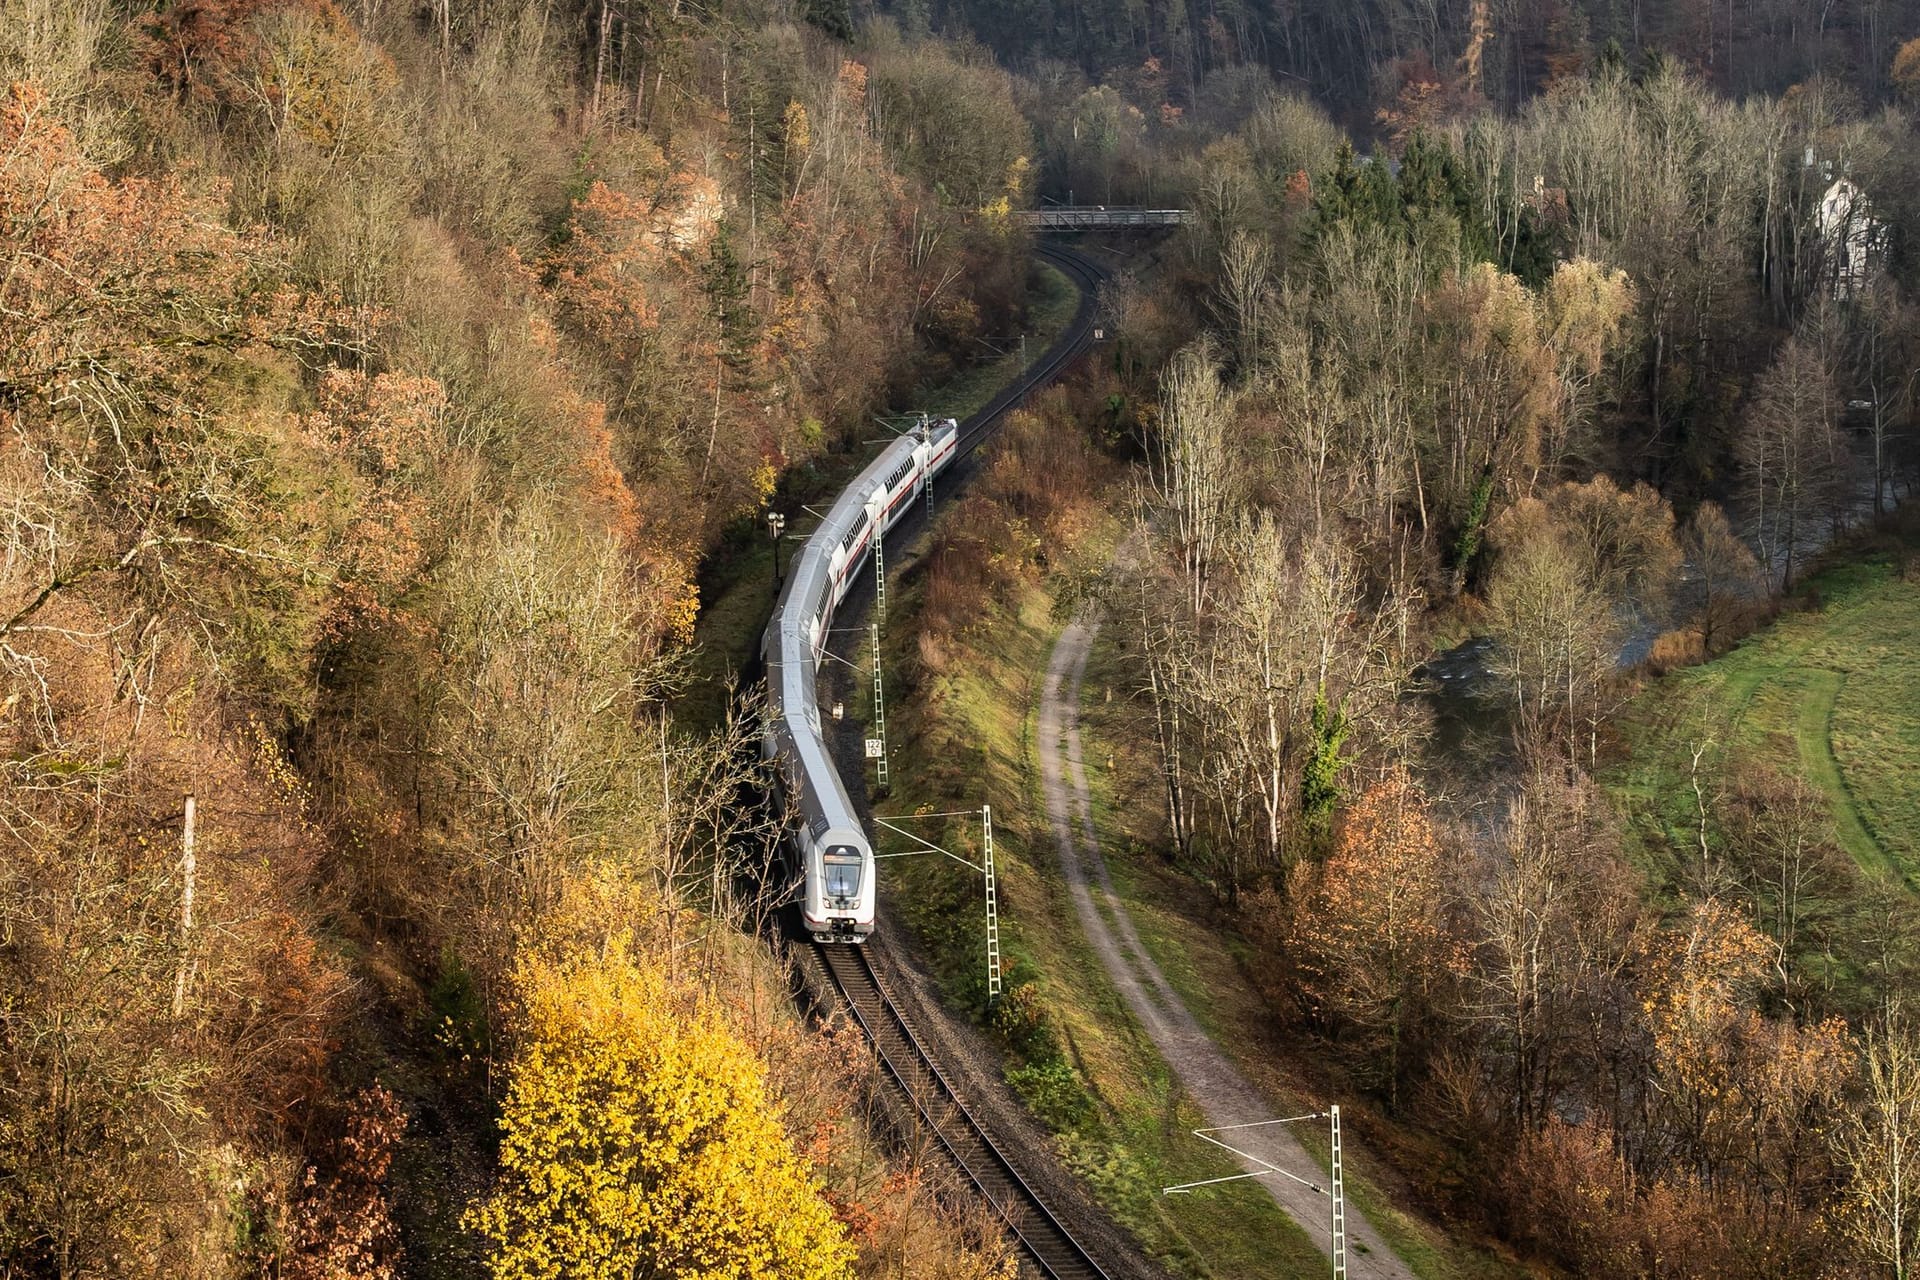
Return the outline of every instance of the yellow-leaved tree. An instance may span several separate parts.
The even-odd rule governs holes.
[[[850,1280],[855,1252],[783,1130],[759,1061],[708,1001],[671,993],[657,972],[617,948],[607,955],[561,964],[524,959],[515,975],[521,1032],[502,1118],[501,1170],[493,1195],[469,1211],[467,1222],[490,1239],[495,1280],[622,1280],[668,1276],[693,1280]]]

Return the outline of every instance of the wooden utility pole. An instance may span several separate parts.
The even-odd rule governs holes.
[[[173,997],[172,1012],[175,1019],[182,1017],[185,1010],[186,994],[191,981],[192,959],[191,939],[194,927],[193,913],[197,871],[195,845],[196,800],[190,792],[185,798],[181,865],[183,881],[181,908],[180,941],[181,951]]]

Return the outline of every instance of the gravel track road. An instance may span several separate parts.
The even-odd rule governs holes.
[[[1206,1034],[1145,949],[1110,878],[1093,823],[1079,728],[1079,692],[1098,622],[1082,616],[1065,629],[1054,646],[1044,684],[1037,731],[1043,789],[1061,869],[1078,917],[1106,972],[1175,1075],[1213,1127],[1273,1119],[1272,1104],[1253,1087]],[[1330,1255],[1330,1203],[1322,1188],[1329,1180],[1319,1165],[1283,1126],[1225,1135],[1265,1164],[1312,1183],[1312,1187],[1276,1174],[1254,1179]],[[1349,1275],[1357,1280],[1413,1280],[1413,1274],[1350,1202],[1347,1207]],[[1258,1162],[1241,1161],[1247,1172],[1259,1172]]]

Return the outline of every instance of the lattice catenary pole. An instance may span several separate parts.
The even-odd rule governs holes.
[[[875,520],[875,529],[872,541],[872,555],[875,571],[875,617],[881,622],[885,622],[886,610],[886,579],[883,554],[886,518],[884,512]]]
[[[983,867],[985,888],[987,935],[987,979],[990,999],[998,999],[1002,990],[1001,966],[997,922],[997,893],[994,857],[992,818],[990,805],[982,805],[983,835]]]
[[[1347,1280],[1346,1246],[1346,1229],[1344,1209],[1341,1130],[1338,1105],[1332,1105],[1330,1109],[1331,1147],[1330,1171],[1331,1175],[1332,1223],[1331,1255],[1333,1280]]]
[[[934,514],[935,499],[934,488],[934,477],[930,474],[923,479],[927,527],[931,531]]]
[[[875,757],[877,769],[877,789],[884,791],[889,783],[889,775],[879,627],[878,623],[871,623],[870,628],[872,675],[872,732],[878,744],[878,753]]]
[[[927,528],[931,530],[934,511],[934,488],[932,472],[923,472],[919,480],[923,493],[927,524]],[[928,458],[931,459],[931,448],[933,436],[932,418],[929,414],[921,412],[917,426],[918,439],[929,448]]]

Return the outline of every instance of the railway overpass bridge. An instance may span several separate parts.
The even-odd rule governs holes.
[[[1016,212],[1016,216],[1033,229],[1039,232],[1135,229],[1146,229],[1186,225],[1195,221],[1196,217],[1192,210],[1102,206],[1055,206]]]

